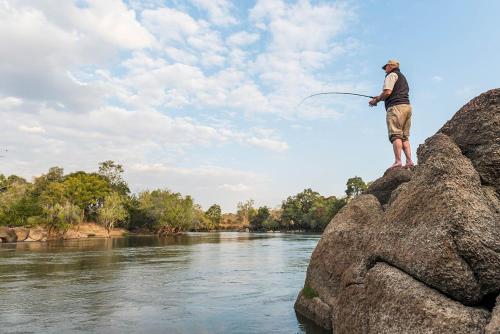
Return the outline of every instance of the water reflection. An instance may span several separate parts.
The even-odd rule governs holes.
[[[161,239],[150,236],[136,236],[108,239],[93,239],[38,243],[0,244],[0,327],[5,333],[26,332],[47,332],[86,333],[90,332],[131,333],[143,332],[162,333],[324,333],[320,329],[294,314],[293,305],[297,293],[303,283],[309,257],[319,238],[315,235],[228,233],[193,233]]]

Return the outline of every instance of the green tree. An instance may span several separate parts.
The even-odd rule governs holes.
[[[247,226],[250,224],[250,220],[251,220],[256,211],[254,207],[253,208],[254,202],[253,200],[248,200],[245,202],[239,202],[237,205],[237,215],[241,224],[245,225],[243,226]]]
[[[151,212],[148,212],[144,207],[144,201],[145,193],[143,193],[138,196],[134,194],[135,195],[130,196],[126,202],[125,205],[129,214],[128,228],[133,230],[138,229],[140,230],[145,229],[151,231],[157,230],[156,222]]]
[[[218,204],[213,204],[205,213],[206,217],[210,220],[212,225],[212,229],[217,229],[220,224],[222,219],[222,215],[221,208]]]
[[[361,177],[356,176],[348,179],[346,184],[347,188],[345,192],[348,198],[352,198],[360,194],[365,190],[367,189],[367,185],[366,184],[362,179]]]
[[[87,173],[80,171],[67,175],[64,181],[65,196],[69,201],[82,209],[81,215],[82,220],[94,218],[96,213],[100,206],[102,206],[104,199],[111,191],[108,181],[100,175],[93,173]]]
[[[64,204],[57,203],[53,205],[49,205],[45,206],[43,210],[45,225],[47,226],[49,235],[55,230],[57,231],[66,230],[72,225],[77,224],[81,222],[81,209],[77,206],[69,202],[62,203]]]
[[[270,219],[270,212],[268,207],[264,206],[263,207],[259,207],[255,215],[251,218],[250,223],[251,229],[254,230],[261,230],[266,227],[264,227],[265,223],[269,221]]]
[[[154,223],[154,225],[158,232],[161,236],[187,230],[190,228],[193,220],[193,201],[190,196],[182,197],[182,195],[178,193],[174,193],[166,190],[145,191],[139,195],[139,201],[141,210],[143,210],[145,216],[149,217]]]
[[[33,184],[33,196],[38,197],[44,192],[47,187],[53,183],[61,183],[64,179],[64,173],[63,168],[57,167],[51,167],[47,173],[35,178]]]
[[[127,210],[125,209],[123,197],[117,192],[113,192],[104,198],[103,206],[98,209],[98,222],[106,228],[108,232],[108,237],[116,222],[123,221],[127,218],[128,214]]]
[[[122,195],[126,195],[130,193],[130,190],[127,184],[123,179],[124,170],[122,165],[118,164],[111,160],[106,160],[108,161],[100,162],[99,165],[98,174],[102,176],[109,181],[109,183],[112,189]]]
[[[193,212],[192,229],[196,231],[205,231],[212,230],[216,228],[215,224],[208,218],[206,214],[203,210],[200,205],[194,203],[193,208]]]
[[[310,217],[308,217],[309,212],[313,206],[316,201],[322,197],[318,192],[313,191],[312,189],[308,188],[294,196],[287,197],[287,200],[282,203],[282,215],[281,222],[283,227],[290,229],[309,229],[309,223]]]
[[[22,178],[8,176],[5,182],[5,190],[0,193],[0,225],[17,226],[22,226],[26,224],[29,217],[39,214],[40,212],[39,208],[33,200],[31,193],[32,185],[28,183]]]

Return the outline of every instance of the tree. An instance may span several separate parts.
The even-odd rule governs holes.
[[[44,190],[39,197],[39,201],[42,207],[50,206],[54,206],[55,204],[60,203],[68,202],[68,198],[66,196],[66,191],[65,184],[61,182],[54,182],[47,185]]]
[[[48,228],[48,234],[50,235],[53,230],[67,230],[71,225],[81,223],[81,209],[77,206],[69,202],[62,203],[64,204],[57,203],[54,205],[44,207],[43,211],[45,224]]]
[[[34,183],[33,195],[37,197],[49,186],[54,183],[61,183],[64,179],[64,172],[63,168],[57,167],[51,167],[47,173],[35,178]]]
[[[254,202],[253,200],[248,200],[244,203],[240,201],[237,205],[238,211],[237,209],[237,214],[241,224],[248,226],[250,223],[251,218],[252,218],[255,213],[255,209],[253,208]]]
[[[192,228],[196,231],[203,230],[201,231],[206,231],[211,230],[216,228],[216,227],[208,217],[199,204],[194,204],[193,207],[193,213]]]
[[[252,230],[259,230],[263,229],[263,225],[270,217],[270,212],[268,208],[269,207],[264,206],[263,207],[259,207],[255,215],[251,218],[250,223]]]
[[[308,219],[307,215],[317,200],[322,197],[319,193],[312,190],[313,189],[308,188],[294,196],[288,197],[287,200],[282,203],[282,217],[281,221],[283,226],[287,228],[302,229],[309,229]]]
[[[39,214],[40,212],[39,208],[35,202],[34,202],[30,192],[32,187],[31,185],[21,178],[9,176],[5,181],[6,187],[4,191],[0,193],[0,225],[19,226],[25,225],[29,217]]]
[[[130,190],[126,182],[124,181],[122,176],[124,172],[122,165],[118,164],[111,160],[106,160],[108,161],[100,162],[99,165],[98,174],[102,176],[109,181],[110,187],[115,191],[122,195],[126,195],[130,193]]]
[[[108,181],[100,175],[93,173],[89,174],[81,171],[67,175],[63,183],[65,191],[65,197],[69,199],[69,201],[82,209],[81,217],[83,222],[85,218],[89,219],[95,215],[98,209],[103,203],[104,197],[108,195],[111,191]]]
[[[206,217],[210,220],[212,225],[212,229],[213,229],[217,228],[220,224],[222,219],[222,215],[221,208],[218,204],[213,204],[205,213]]]
[[[356,177],[349,178],[346,184],[347,188],[345,192],[348,198],[352,198],[360,194],[365,190],[367,189],[367,185],[366,184],[362,179],[361,177],[355,176]]]
[[[104,198],[104,202],[103,206],[98,209],[98,222],[104,226],[107,229],[109,237],[110,232],[113,228],[115,223],[127,219],[128,213],[124,206],[124,201],[121,195],[116,192],[113,192]]]
[[[174,193],[167,190],[155,190],[151,192],[148,191],[141,193],[139,197],[140,208],[143,212],[145,216],[149,217],[154,223],[159,235],[162,236],[169,234],[174,234],[183,231],[188,230],[192,223],[193,219],[193,201],[190,196],[182,197],[182,195],[178,193]]]

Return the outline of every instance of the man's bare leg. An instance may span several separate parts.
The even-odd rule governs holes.
[[[414,165],[412,160],[411,157],[411,148],[410,143],[407,139],[407,141],[403,141],[402,144],[403,151],[405,155],[406,160],[406,164],[405,167],[411,167]]]
[[[394,163],[390,168],[395,168],[400,167],[402,166],[401,157],[401,152],[403,147],[403,143],[401,139],[398,138],[393,141],[393,149],[395,158],[395,162]]]

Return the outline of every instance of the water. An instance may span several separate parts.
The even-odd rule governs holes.
[[[297,318],[293,306],[297,294],[303,284],[310,256],[319,239],[317,235],[226,233],[195,233],[163,239],[151,236],[136,236],[108,239],[86,239],[60,242],[0,244],[0,333],[232,333],[325,333],[303,318]]]

